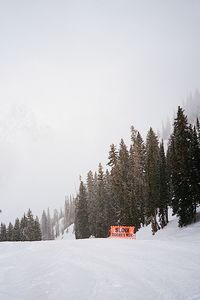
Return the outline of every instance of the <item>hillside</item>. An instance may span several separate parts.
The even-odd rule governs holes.
[[[200,280],[198,275],[200,262],[200,222],[182,229],[177,228],[177,219],[172,217],[167,228],[159,232],[156,236],[152,237],[149,227],[141,229],[136,240],[122,240],[100,239],[76,240],[65,239],[56,241],[11,243],[7,242],[0,243],[0,300],[31,300],[40,299],[44,300],[89,299],[127,299],[145,300],[152,299],[160,300],[179,299],[200,299]],[[69,234],[72,238],[71,230]]]

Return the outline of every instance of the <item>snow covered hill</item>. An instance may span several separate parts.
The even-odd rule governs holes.
[[[64,240],[37,242],[4,242],[0,243],[0,300],[6,300],[69,300],[86,300],[112,299],[127,300],[131,299],[142,300],[200,300],[200,279],[199,275],[200,257],[200,222],[182,229],[177,229],[177,218],[172,218],[167,228],[160,232],[153,238],[148,227],[141,229],[136,240],[90,239],[86,240],[74,240],[68,239]]]

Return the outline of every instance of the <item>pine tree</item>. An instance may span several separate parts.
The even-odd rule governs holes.
[[[53,230],[52,222],[50,213],[50,209],[48,207],[47,212],[47,238],[48,240],[52,240],[54,239]],[[63,213],[62,216],[60,217],[63,217]]]
[[[9,241],[13,241],[13,226],[11,222],[9,222],[9,224],[7,228],[7,240]]]
[[[105,191],[106,207],[106,211],[107,217],[106,215],[107,221],[107,233],[109,236],[110,232],[110,230],[109,232],[111,226],[117,224],[116,211],[115,203],[113,199],[112,182],[111,175],[109,171],[107,169],[106,172],[104,176],[104,187]]]
[[[130,192],[129,183],[129,153],[126,145],[123,140],[124,139],[121,139],[119,151],[119,169],[120,193],[120,225],[132,225],[132,205],[129,190]]]
[[[70,207],[69,200],[66,196],[65,200],[64,209],[64,228],[67,228],[69,225],[69,219]]]
[[[38,219],[37,215],[34,221],[34,240],[36,241],[40,241],[42,238],[40,225],[39,221],[39,217]]]
[[[145,210],[144,212],[147,194],[146,189],[147,189],[146,184],[145,160],[146,154],[145,145],[139,132],[132,127],[131,130],[132,134],[131,138],[132,140],[132,144],[130,148],[130,158],[129,171],[130,189],[130,193],[132,201],[132,213],[133,225],[135,226],[136,232],[140,228],[141,224],[145,225]]]
[[[54,236],[57,237],[60,235],[59,222],[59,217],[57,209],[54,209],[53,220],[52,219],[52,224],[54,231]],[[67,225],[64,217],[64,226],[66,229]],[[66,201],[65,199],[65,203],[66,205]]]
[[[147,196],[145,209],[146,213],[147,220],[148,224],[150,221],[152,229],[152,232],[154,235],[159,228],[159,225],[157,221],[157,214],[159,205],[160,195],[160,190],[159,157],[159,152],[158,139],[154,132],[152,128],[151,127],[147,135],[146,150],[146,164],[147,186]]]
[[[190,223],[195,219],[196,211],[195,205],[194,205],[191,193],[191,178],[190,169],[192,165],[191,158],[191,141],[192,137],[191,135],[191,131],[188,124],[187,118],[182,108],[178,107],[177,117],[174,122],[174,126],[173,133],[171,137],[171,148],[173,144],[173,150],[171,153],[171,177],[173,192],[172,204],[174,213],[178,214],[179,220],[179,226],[181,227],[186,225]]]
[[[95,174],[95,179],[92,172],[93,171],[89,171],[87,175],[87,198],[88,214],[88,218],[89,230],[91,235],[96,237],[97,235],[96,228],[97,230],[97,220],[96,220],[98,212],[97,203],[97,177]]]
[[[21,219],[20,224],[19,222],[20,230],[20,240],[23,241],[28,241],[27,230],[27,222],[28,224],[27,218],[25,212],[23,216]]]
[[[23,230],[24,230],[24,225],[23,220],[21,224],[20,223],[19,219],[18,217],[15,221],[14,227],[13,230],[13,241],[23,241],[27,239],[25,238]]]
[[[48,240],[48,227],[47,216],[45,211],[44,209],[42,214],[41,221],[41,226],[42,240]]]
[[[200,158],[199,160],[200,154],[200,125],[199,120],[197,117],[196,126],[196,133],[195,133],[197,137],[198,149],[197,151],[195,161],[196,159],[196,169],[197,167],[199,171],[200,169],[200,164],[199,162]],[[200,177],[198,180],[198,184],[200,187]],[[199,199],[198,203],[200,204],[200,196]],[[194,130],[195,132],[195,127]],[[195,138],[196,140],[196,137]],[[200,171],[199,172],[200,174]]]
[[[7,241],[7,232],[6,225],[2,223],[1,222],[0,231],[0,241],[3,241],[1,242],[6,241]]]
[[[70,194],[69,203],[70,203],[69,208],[69,226],[74,223],[75,217],[75,200],[73,196],[71,195]]]
[[[80,182],[79,193],[76,200],[75,217],[75,235],[76,239],[80,239],[89,238],[90,234],[89,230],[88,215],[87,199],[87,195],[86,188],[82,180]]]
[[[62,208],[60,208],[59,216],[59,220],[60,219],[64,218],[64,214]]]
[[[110,199],[109,204],[110,208],[109,215],[109,219],[110,225],[118,225],[120,221],[121,210],[120,205],[120,192],[121,188],[120,185],[119,164],[119,155],[115,145],[113,143],[110,147],[109,156],[108,158],[109,160],[107,165],[111,167],[109,179],[107,177],[107,181],[109,184],[109,193]]]
[[[159,208],[159,221],[161,228],[162,228],[167,225],[168,221],[168,213],[169,193],[168,182],[167,173],[166,158],[165,156],[163,140],[162,141],[160,145],[160,160],[159,158],[160,166],[160,191],[159,196],[160,196],[158,208]]]
[[[195,126],[190,125],[189,129],[190,131],[191,140],[189,152],[190,154],[190,167],[189,171],[190,181],[190,199],[192,199],[194,211],[193,213],[194,217],[194,221],[196,221],[196,210],[197,206],[200,202],[200,145],[198,142],[198,138],[197,131]]]
[[[35,228],[35,222],[34,217],[31,210],[29,209],[27,213],[27,225],[25,229],[25,234],[27,238],[26,240],[30,241],[34,241],[36,240],[35,235],[36,235]]]
[[[176,161],[174,160],[175,154],[175,144],[173,135],[171,135],[168,144],[166,161],[167,163],[167,174],[169,182],[169,206],[171,206],[172,207],[173,215],[176,215],[178,210],[178,206],[179,206],[177,198],[175,198],[174,193],[174,180],[173,171],[175,167]]]
[[[99,164],[97,180],[97,191],[96,196],[97,206],[96,225],[96,237],[107,237],[108,235],[109,226],[108,223],[108,217],[107,213],[108,213],[107,201],[105,183],[105,177],[103,171],[102,165],[100,164]]]
[[[198,118],[197,117],[196,123],[196,127],[198,140],[199,145],[200,147],[200,123]]]

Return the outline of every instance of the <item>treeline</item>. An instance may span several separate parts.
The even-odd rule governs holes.
[[[30,209],[28,211],[21,219],[17,218],[14,224],[10,222],[7,227],[5,223],[1,223],[0,228],[0,241],[30,241],[49,240],[53,240],[59,236],[59,235],[64,233],[64,230],[74,223],[75,215],[75,199],[72,195],[68,198],[65,198],[64,208],[59,210],[59,213],[57,209],[54,209],[52,217],[48,207],[47,211],[43,210],[40,222],[38,217],[34,217]]]
[[[42,215],[41,220],[41,224],[42,240],[53,240],[59,236],[59,235],[64,233],[64,230],[72,224],[74,223],[75,215],[75,200],[73,196],[69,196],[71,197],[65,199],[64,208],[59,211],[56,209],[54,209],[52,217],[49,208],[48,208],[46,212],[44,209]]]
[[[14,225],[10,222],[8,226],[6,228],[6,224],[1,223],[0,232],[0,241],[37,241],[41,240],[41,234],[40,225],[38,217],[34,217],[30,209],[29,209],[27,213],[21,218],[21,220],[18,218],[16,219]]]
[[[154,234],[160,229],[166,226],[168,222],[168,207],[172,207],[173,213],[178,216],[180,228],[196,220],[196,209],[200,202],[200,126],[197,118],[196,124],[189,124],[183,109],[178,107],[177,117],[175,118],[173,126],[173,131],[169,139],[167,149],[164,149],[163,141],[159,142],[159,139],[151,127],[147,134],[146,141],[144,142],[139,132],[132,127],[131,130],[131,144],[129,148],[122,139],[118,148],[114,145],[111,145],[109,153],[108,162],[109,170],[104,171],[102,165],[100,164],[97,172],[88,171],[86,182],[80,181],[79,192],[76,199],[75,218],[75,234],[77,239],[82,238],[87,238],[91,236],[98,237],[107,237],[109,234],[109,229],[111,225],[131,225],[135,226],[136,231],[142,226],[151,224],[152,232]]]

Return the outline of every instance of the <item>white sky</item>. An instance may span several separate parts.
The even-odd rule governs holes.
[[[149,126],[160,130],[162,121],[172,116],[178,105],[181,105],[189,93],[200,87],[200,2],[196,0],[165,1],[103,0],[78,1],[16,0],[0,1],[0,125],[0,206],[3,210],[1,221],[14,220],[30,207],[34,214],[40,215],[43,208],[58,208],[64,204],[64,196],[74,192],[78,185],[79,174],[84,176],[90,169],[95,170],[99,162],[106,164],[110,143],[118,144],[122,136],[128,143],[130,138],[130,126],[134,125],[142,134],[144,139]]]

